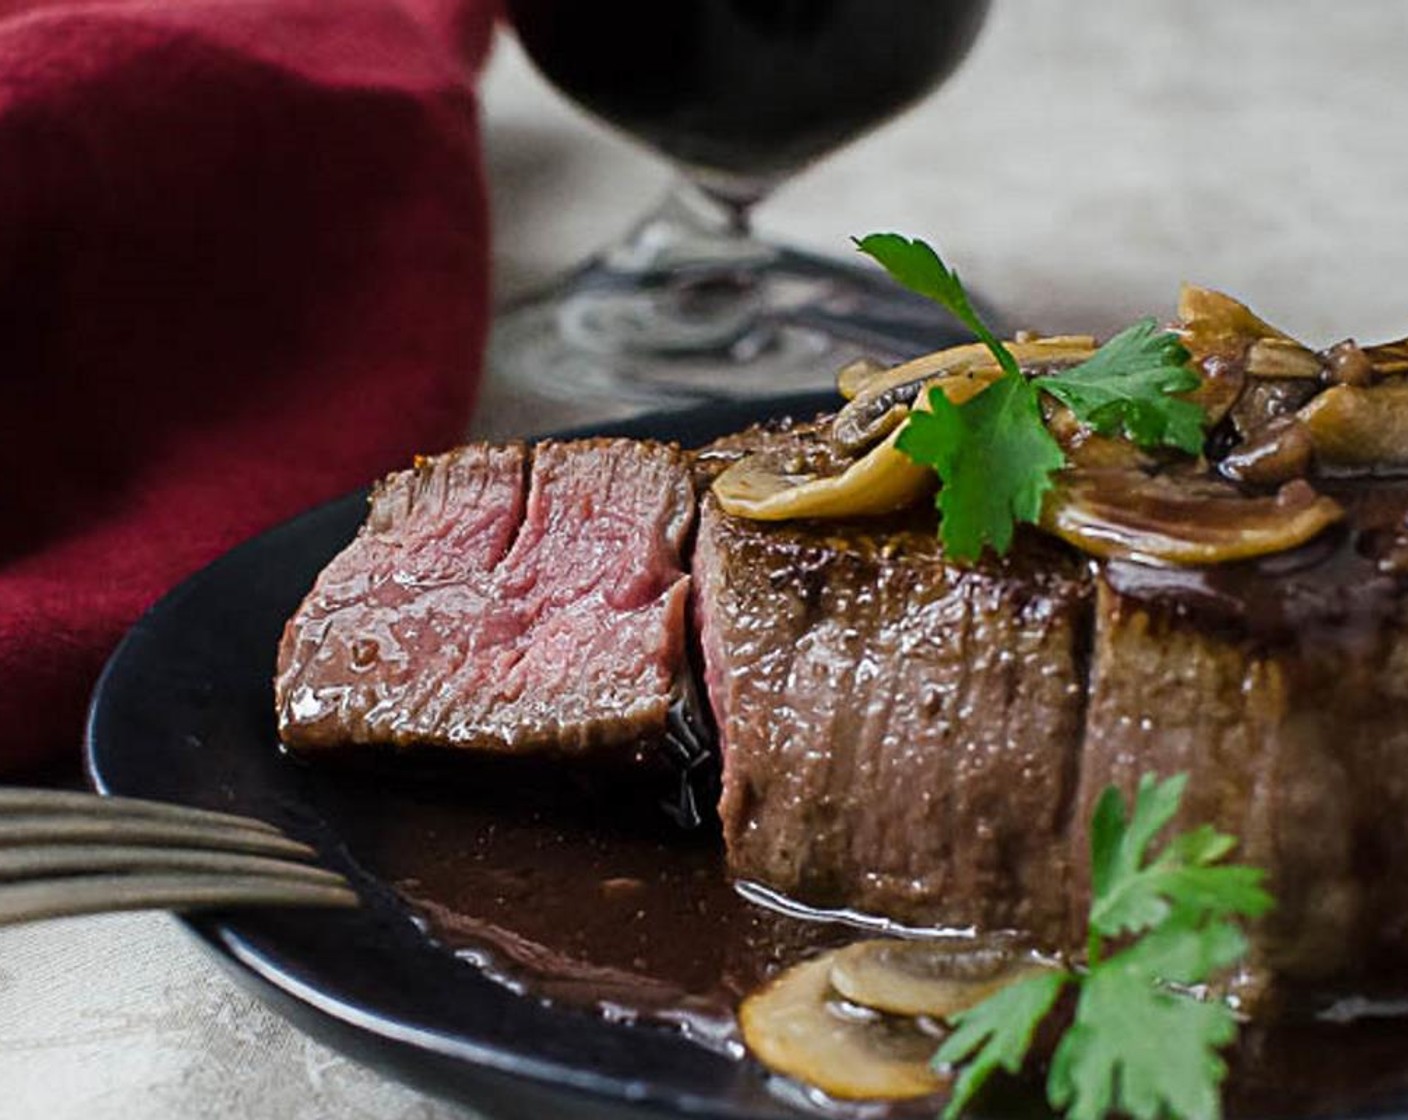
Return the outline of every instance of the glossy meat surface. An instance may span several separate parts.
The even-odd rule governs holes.
[[[1110,782],[1129,790],[1145,770],[1192,775],[1176,828],[1209,822],[1241,839],[1235,856],[1267,870],[1278,905],[1256,928],[1253,962],[1262,972],[1310,981],[1378,974],[1402,967],[1408,954],[1408,889],[1401,875],[1408,853],[1408,606],[1402,561],[1408,485],[1365,482],[1342,486],[1336,495],[1348,509],[1348,523],[1311,547],[1261,563],[1180,572],[1114,564],[1099,578],[1087,721],[1075,823],[1087,822],[1101,790]],[[1074,850],[1084,850],[1089,834],[1079,826],[1072,837]]]
[[[1053,942],[1064,937],[1069,889],[1065,837],[1074,791],[1084,703],[1083,664],[1087,591],[1072,555],[1033,536],[1008,561],[967,570],[942,563],[931,512],[892,522],[766,524],[729,517],[706,497],[695,556],[695,594],[710,693],[725,760],[721,814],[732,872],[820,906],[857,908],[916,923],[1024,929]]]
[[[1191,776],[1177,828],[1208,823],[1241,839],[1236,858],[1266,869],[1279,906],[1253,929],[1252,977],[1312,982],[1387,974],[1408,964],[1408,829],[1408,484],[1355,482],[1336,489],[1347,522],[1308,547],[1255,562],[1192,570],[1086,560],[1050,543],[1023,537],[1007,560],[963,568],[943,561],[927,513],[899,521],[762,523],[729,517],[705,498],[695,558],[695,595],[710,694],[724,747],[723,823],[731,872],[822,907],[849,906],[917,924],[1020,930],[1050,948],[1080,950],[1089,897],[1087,824],[1102,789],[1113,783],[1129,796],[1143,773]]]
[[[575,752],[602,745],[628,749],[662,731],[683,665],[687,581],[679,552],[694,519],[693,493],[684,459],[675,447],[617,439],[497,447],[471,444],[386,478],[373,494],[368,520],[352,543],[328,566],[286,628],[279,652],[276,698],[281,738],[290,747],[308,749],[350,745],[430,745],[493,750]]]

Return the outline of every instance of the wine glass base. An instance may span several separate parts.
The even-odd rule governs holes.
[[[830,387],[840,366],[863,356],[889,364],[969,339],[969,334],[933,303],[900,289],[876,270],[752,242],[767,252],[720,267],[674,269],[654,274],[621,270],[607,257],[598,258],[554,287],[508,307],[496,318],[487,356],[490,379],[543,397],[663,408],[710,400],[761,397]]]

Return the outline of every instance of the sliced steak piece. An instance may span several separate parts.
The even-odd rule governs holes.
[[[968,569],[944,563],[930,512],[872,522],[768,524],[729,517],[708,497],[704,498],[694,565],[695,597],[709,691],[724,753],[722,820],[731,872],[818,907],[855,907],[910,922],[1030,931],[1045,941],[1063,941],[1068,920],[1068,814],[1073,800],[1084,708],[1083,674],[1087,587],[1073,553],[1032,534],[1007,560]]]
[[[1085,746],[1072,855],[1086,851],[1089,816],[1102,789],[1111,782],[1130,793],[1143,772],[1191,775],[1177,829],[1207,822],[1241,838],[1235,858],[1265,868],[1278,905],[1254,932],[1254,964],[1262,973],[1303,981],[1346,976],[1403,964],[1408,935],[1408,744],[1408,605],[1403,574],[1392,570],[1408,507],[1408,487],[1370,485],[1336,495],[1349,509],[1349,526],[1299,551],[1252,564],[1189,572],[1111,563],[1100,578]]]
[[[680,550],[695,517],[688,463],[675,447],[622,439],[496,447],[471,444],[387,478],[373,493],[369,517],[352,543],[326,568],[286,628],[279,650],[276,695],[280,735],[291,748],[312,749],[356,744],[431,745],[517,753],[535,751],[576,752],[599,746],[629,747],[663,733],[685,669],[685,619],[688,579],[681,571]]]

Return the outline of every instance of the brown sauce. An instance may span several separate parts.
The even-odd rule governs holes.
[[[717,826],[684,833],[654,804],[656,790],[646,782],[573,779],[564,767],[457,761],[442,771],[404,773],[402,762],[375,775],[322,772],[314,785],[355,859],[399,892],[419,918],[428,938],[525,997],[594,1011],[608,1019],[669,1025],[713,1050],[744,1056],[732,1015],[742,997],[780,969],[826,947],[877,934],[844,921],[785,914],[745,898],[726,880]],[[1248,1027],[1233,1055],[1226,1099],[1230,1116],[1366,1115],[1408,1101],[1408,1002],[1348,1000],[1318,999],[1286,1024]]]
[[[1346,507],[1345,521],[1297,549],[1249,561],[1204,568],[1156,567],[1122,559],[1104,564],[1105,578],[1116,591],[1224,632],[1231,631],[1268,645],[1353,644],[1371,639],[1389,625],[1398,625],[1404,588],[1408,581],[1408,480],[1360,481],[1345,484],[1321,483],[1320,489]]]
[[[428,936],[503,982],[545,1000],[597,1008],[616,1018],[669,1021],[718,1049],[737,1051],[732,1012],[741,997],[777,970],[815,949],[854,938],[849,926],[790,917],[744,900],[724,876],[722,843],[715,823],[690,831],[680,829],[658,804],[670,781],[571,775],[571,765],[476,759],[428,772],[404,773],[401,760],[377,774],[376,816],[366,814],[369,798],[354,791],[366,776],[335,775],[332,815],[358,862],[398,891],[421,917]]]

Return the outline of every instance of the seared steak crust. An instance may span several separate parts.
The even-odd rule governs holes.
[[[1255,931],[1256,964],[1268,973],[1307,980],[1370,973],[1403,963],[1408,949],[1408,888],[1402,870],[1408,857],[1408,603],[1398,555],[1408,509],[1408,486],[1371,484],[1337,495],[1350,511],[1346,528],[1295,556],[1207,572],[1152,571],[1119,564],[1108,566],[1099,581],[1087,727],[1075,821],[1083,826],[1105,784],[1131,790],[1143,771],[1191,774],[1177,828],[1208,822],[1241,838],[1237,858],[1267,869],[1278,904]],[[1072,834],[1073,852],[1084,852],[1088,834],[1081,826]]]
[[[1073,556],[1033,536],[1007,561],[966,570],[941,562],[932,514],[882,522],[762,524],[729,517],[706,497],[695,558],[696,603],[709,688],[724,754],[724,790],[720,811],[732,871],[814,904],[867,910],[914,922],[1030,930],[1051,941],[1063,938],[1069,878],[1065,838],[1083,716],[1082,665],[1086,591]]]
[[[1408,485],[1371,484],[1336,494],[1349,510],[1345,527],[1295,553],[1207,570],[1154,569],[1120,561],[1096,566],[1045,540],[1022,537],[1008,559],[962,569],[941,558],[931,516],[853,523],[760,523],[728,517],[706,497],[696,549],[695,594],[710,694],[724,750],[723,824],[731,870],[817,906],[852,906],[917,923],[1022,930],[1050,948],[1080,950],[1089,902],[1087,824],[1101,791],[1112,783],[1130,796],[1143,773],[1191,775],[1177,829],[1207,822],[1242,839],[1237,858],[1266,869],[1279,905],[1254,931],[1254,967],[1261,976],[1310,981],[1403,966],[1408,947],[1408,657]]]

